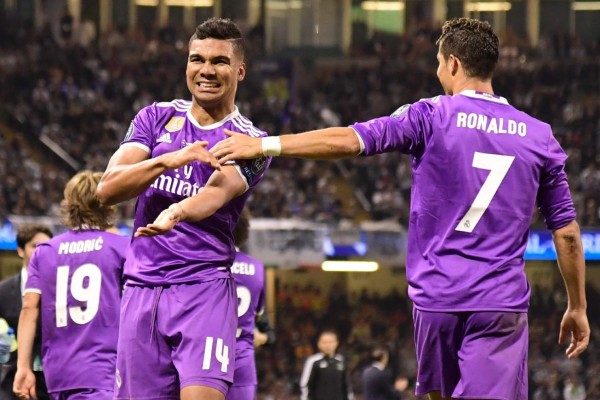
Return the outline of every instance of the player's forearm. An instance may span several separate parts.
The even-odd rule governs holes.
[[[128,200],[137,196],[147,189],[167,168],[163,162],[162,156],[132,164],[126,164],[116,165],[108,168],[104,174],[98,186],[97,194],[101,202],[105,204],[112,205]]]
[[[18,350],[17,368],[22,369],[32,369],[32,357],[33,345],[35,337],[37,320],[39,315],[39,309],[24,306],[21,312],[17,334]]]
[[[284,156],[309,159],[334,159],[354,157],[360,153],[360,144],[355,132],[353,129],[346,127],[334,127],[297,134],[284,135],[280,136],[281,146],[281,151],[280,155]]]
[[[192,197],[186,199],[178,203],[181,208],[181,216],[179,221],[183,222],[186,221],[190,222],[202,220],[212,215],[221,207],[225,204],[224,197],[222,196],[211,196],[209,191],[205,188],[200,190],[198,194]]]
[[[557,253],[557,260],[559,268],[564,280],[568,297],[568,308],[571,310],[585,310],[587,307],[585,292],[585,263],[581,239],[580,230],[577,222],[573,221],[564,227],[558,229],[553,232],[553,238]]]

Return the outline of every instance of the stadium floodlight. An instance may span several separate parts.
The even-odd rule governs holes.
[[[363,1],[361,4],[361,9],[369,11],[402,11],[405,7],[405,3],[402,1],[380,1],[374,0],[376,1]]]
[[[600,1],[576,1],[572,3],[572,9],[575,11],[600,11]]]
[[[295,10],[303,8],[303,2],[300,0],[283,1],[281,0],[270,0],[266,2],[266,7],[272,10],[277,10],[277,11],[294,9]]]
[[[177,6],[186,7],[184,6],[193,7],[212,7],[214,4],[213,0],[165,0],[166,5],[169,6]]]
[[[329,260],[323,262],[321,266],[323,271],[332,272],[376,272],[379,268],[379,263],[372,261],[339,261]]]
[[[212,7],[214,4],[214,0],[165,0],[165,4],[168,6],[193,7]],[[151,6],[155,7],[159,5],[159,0],[135,0],[135,4],[138,6]]]
[[[135,0],[135,4],[138,6],[148,6],[155,7],[159,5],[159,0]]]
[[[504,11],[509,11],[512,7],[511,3],[506,1],[494,2],[488,2],[480,1],[478,2],[466,2],[465,7],[466,11],[473,12],[487,12]]]

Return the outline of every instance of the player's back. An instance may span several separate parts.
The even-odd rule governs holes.
[[[254,359],[254,345],[253,341],[256,316],[264,307],[264,266],[260,261],[242,252],[238,251],[234,262],[231,269],[232,275],[236,283],[236,288],[238,299],[238,322],[236,350],[236,359],[234,379],[234,385],[252,385],[256,384],[256,369]]]
[[[66,232],[39,246],[30,263],[27,291],[38,291],[41,295],[41,313],[43,365],[49,390],[58,391],[79,388],[113,389],[116,366],[116,354],[122,286],[123,266],[129,239],[101,230],[75,230]]]
[[[549,228],[560,227],[575,218],[562,165],[566,157],[553,137],[549,126],[510,106],[505,99],[493,95],[469,91],[453,96],[442,96],[413,105],[418,112],[429,115],[429,125],[423,125],[423,143],[413,154],[413,181],[407,265],[407,276],[410,285],[409,292],[417,307],[427,310],[469,311],[473,310],[526,311],[528,304],[529,288],[524,271],[523,255],[526,247],[529,229],[537,198]]]

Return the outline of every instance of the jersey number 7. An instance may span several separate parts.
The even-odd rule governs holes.
[[[515,156],[510,156],[494,154],[475,152],[472,164],[474,168],[485,169],[490,171],[488,176],[468,211],[455,228],[456,231],[471,233],[474,229],[489,206],[498,189],[505,177],[514,160]]]

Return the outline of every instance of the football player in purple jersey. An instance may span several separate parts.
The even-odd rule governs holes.
[[[115,395],[117,399],[184,399],[223,400],[233,379],[237,321],[237,296],[230,270],[236,254],[232,231],[250,193],[262,178],[271,158],[260,156],[253,160],[227,163],[223,166],[206,150],[225,137],[225,128],[256,137],[267,136],[241,114],[234,103],[238,84],[245,77],[244,40],[238,27],[228,19],[212,18],[199,25],[189,42],[186,77],[191,99],[155,103],[142,109],[135,117],[123,142],[111,159],[97,191],[102,202],[114,204],[137,196],[133,236],[125,267],[126,286],[121,311]]]
[[[226,397],[227,400],[252,400],[256,399],[257,382],[255,358],[255,347],[274,342],[274,333],[272,329],[268,332],[261,332],[256,326],[257,318],[264,312],[265,296],[265,276],[264,265],[258,260],[248,255],[239,249],[247,240],[249,233],[249,214],[245,208],[233,232],[235,242],[237,250],[232,272],[235,281],[238,300],[238,321],[234,381]]]
[[[530,290],[524,270],[524,258],[531,218],[536,204],[553,236],[559,264],[569,301],[560,326],[559,343],[571,340],[566,352],[568,358],[578,357],[588,346],[590,331],[586,313],[585,266],[580,232],[564,168],[567,156],[554,137],[550,126],[512,107],[506,99],[493,93],[492,76],[499,56],[499,41],[488,22],[461,18],[447,21],[438,40],[437,73],[445,94],[403,106],[391,115],[343,127],[336,127],[298,134],[256,139],[230,132],[229,138],[210,149],[221,162],[264,155],[324,159],[365,156],[386,152],[400,152],[411,156],[413,178],[406,266],[409,295],[414,304],[415,341],[418,363],[416,393],[432,398],[499,399],[523,400],[527,398],[528,309]]]
[[[18,329],[18,363],[13,389],[18,398],[29,399],[29,395],[36,398],[35,384],[36,378],[32,370],[32,351],[37,321],[41,319],[42,337],[42,363],[50,398],[57,400],[79,399],[102,400],[111,400],[114,395],[117,344],[124,261],[130,239],[105,231],[112,223],[113,207],[101,204],[96,195],[96,187],[102,176],[100,172],[83,171],[77,174],[67,183],[61,208],[67,231],[37,246],[29,265],[29,272]]]

